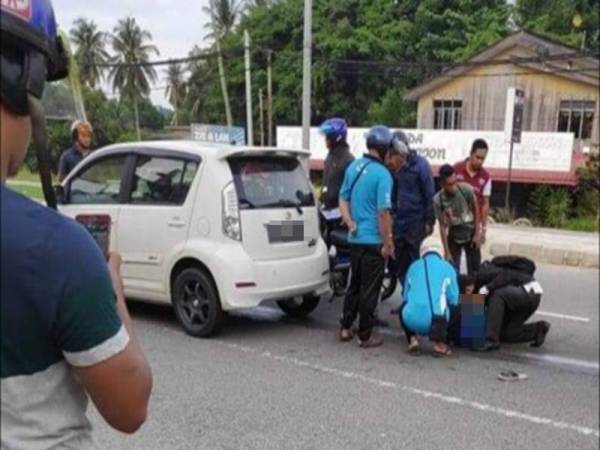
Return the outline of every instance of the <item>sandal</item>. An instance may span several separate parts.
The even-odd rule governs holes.
[[[447,346],[444,351],[436,350],[434,347],[433,352],[433,357],[439,358],[444,357],[452,356],[453,353],[452,353],[451,349]]]
[[[420,355],[421,351],[420,349],[420,345],[418,341],[414,342],[410,342],[407,349],[408,353],[414,356],[416,356]]]
[[[511,370],[507,370],[509,371],[502,372],[498,375],[498,379],[502,381],[523,381],[528,379],[528,378],[527,374],[521,373],[516,372]]]

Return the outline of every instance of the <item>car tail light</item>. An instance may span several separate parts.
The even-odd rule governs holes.
[[[223,189],[222,196],[222,201],[223,215],[222,219],[223,233],[228,237],[234,240],[240,241],[242,240],[241,231],[241,225],[238,199],[236,190],[232,181]]]

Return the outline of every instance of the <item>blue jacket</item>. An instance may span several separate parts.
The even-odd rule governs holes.
[[[431,168],[427,160],[414,151],[410,151],[406,164],[401,170],[394,174],[394,188],[393,198],[394,230],[397,236],[401,234],[406,225],[416,222],[433,225],[435,224],[435,218],[433,205],[434,189],[434,183]]]
[[[426,335],[430,333],[433,316],[444,316],[448,322],[450,315],[449,306],[459,306],[459,291],[456,272],[453,266],[435,253],[429,253],[411,265],[407,274],[405,286],[404,301],[406,305],[401,309],[402,319],[407,328],[419,335]],[[426,265],[430,286],[429,291],[427,287]],[[431,301],[429,293],[431,293]]]

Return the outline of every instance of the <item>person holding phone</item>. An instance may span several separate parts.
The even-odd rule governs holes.
[[[481,262],[481,246],[482,232],[479,217],[479,210],[476,197],[470,185],[458,182],[455,170],[451,165],[445,164],[439,170],[441,189],[434,197],[434,211],[440,227],[440,231],[446,259],[452,262],[459,273],[463,249],[466,255],[467,269],[469,275],[473,275],[479,269]]]
[[[32,0],[28,2],[2,2],[0,8],[0,26],[1,38],[0,131],[1,265],[0,328],[1,416],[0,448],[5,449],[28,448],[56,448],[85,450],[95,448],[86,411],[90,397],[102,417],[114,428],[125,433],[133,433],[145,422],[152,385],[152,374],[126,308],[120,273],[121,258],[113,253],[108,262],[91,235],[79,224],[10,190],[5,185],[6,179],[16,174],[24,160],[32,133],[32,111],[38,112],[45,82],[64,77],[65,58],[56,30],[53,10],[49,0]]]

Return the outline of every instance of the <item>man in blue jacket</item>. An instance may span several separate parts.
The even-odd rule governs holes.
[[[419,258],[419,249],[424,239],[432,233],[435,222],[434,207],[433,209],[434,185],[431,168],[427,160],[415,151],[410,149],[408,138],[404,132],[397,130],[394,134],[393,148],[388,157],[386,162],[394,177],[393,209],[396,256],[393,269],[396,273],[401,284],[404,285],[406,274],[411,264]]]
[[[438,238],[428,237],[421,246],[421,259],[416,261],[410,266],[406,278],[404,296],[404,301],[400,310],[400,321],[407,337],[409,352],[415,354],[419,352],[419,343],[417,335],[429,335],[433,343],[434,356],[449,356],[451,352],[447,344],[449,329],[458,325],[459,317],[459,291],[456,271],[450,263],[444,260],[443,253],[443,248]]]

